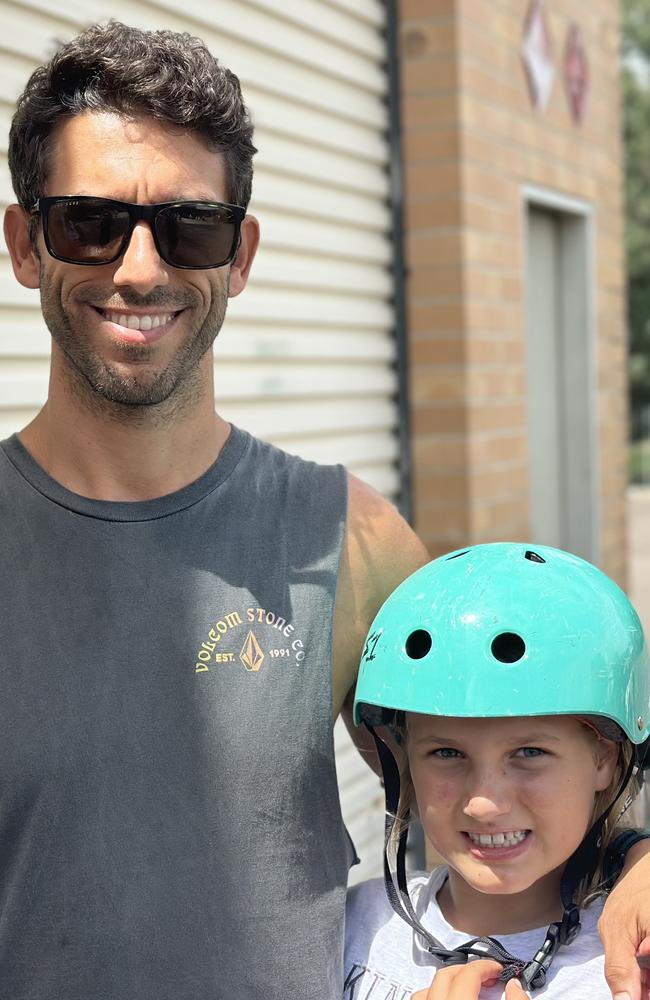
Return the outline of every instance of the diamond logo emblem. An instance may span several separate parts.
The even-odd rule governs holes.
[[[239,657],[242,663],[248,671],[257,672],[259,671],[265,658],[265,655],[254,633],[250,630],[240,652]]]
[[[577,24],[572,24],[569,30],[565,52],[564,71],[565,84],[569,105],[574,122],[580,125],[584,116],[587,94],[589,87],[589,65],[586,48],[582,33]]]
[[[538,110],[543,111],[548,104],[553,86],[555,74],[551,36],[545,12],[541,0],[531,0],[525,24],[521,52],[533,104]]]

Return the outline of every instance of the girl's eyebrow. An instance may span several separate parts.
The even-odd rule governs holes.
[[[511,738],[506,741],[522,745],[527,745],[538,742],[551,743],[562,743],[562,737],[557,736],[547,731],[541,730],[536,731],[516,734]]]
[[[421,744],[436,743],[447,746],[456,746],[459,742],[451,738],[443,738],[431,733],[428,733],[411,740],[412,743],[416,744]]]
[[[556,743],[561,742],[562,738],[544,730],[537,730],[537,731],[515,734],[504,739],[500,742],[511,744],[525,745],[535,742],[552,742]],[[417,744],[426,743],[437,743],[460,748],[469,741],[471,743],[471,737],[466,737],[460,740],[456,738],[446,736],[442,737],[434,733],[429,732],[413,739],[413,743]]]

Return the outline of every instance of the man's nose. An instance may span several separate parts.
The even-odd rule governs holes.
[[[156,248],[151,229],[147,223],[141,221],[136,224],[128,244],[120,260],[114,273],[114,284],[118,286],[129,286],[144,294],[158,287],[164,286],[169,283],[169,271],[168,266],[161,258]]]

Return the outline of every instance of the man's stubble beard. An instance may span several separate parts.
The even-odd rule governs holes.
[[[219,333],[225,316],[228,296],[228,285],[214,289],[210,308],[201,325],[179,348],[165,369],[149,378],[140,378],[136,375],[124,377],[85,340],[83,330],[75,330],[73,321],[61,304],[60,290],[41,269],[41,308],[47,326],[63,358],[66,383],[82,404],[93,412],[121,423],[154,425],[172,422],[193,406],[204,390],[200,363]],[[167,308],[172,312],[184,307],[198,304],[199,299],[188,292],[172,296],[161,289],[146,296],[138,296],[125,289],[119,294],[123,304],[141,308]],[[155,345],[117,344],[124,361],[144,362],[155,353]],[[99,289],[88,286],[81,302],[100,304],[106,296]]]

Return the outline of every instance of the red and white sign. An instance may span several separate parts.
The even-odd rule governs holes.
[[[542,0],[531,0],[525,22],[521,53],[528,80],[532,102],[538,110],[543,111],[548,104],[552,90],[555,76],[552,41],[547,19]]]
[[[589,66],[586,48],[581,30],[577,24],[572,24],[568,33],[564,56],[564,79],[567,97],[572,116],[577,125],[583,121],[589,85]]]

